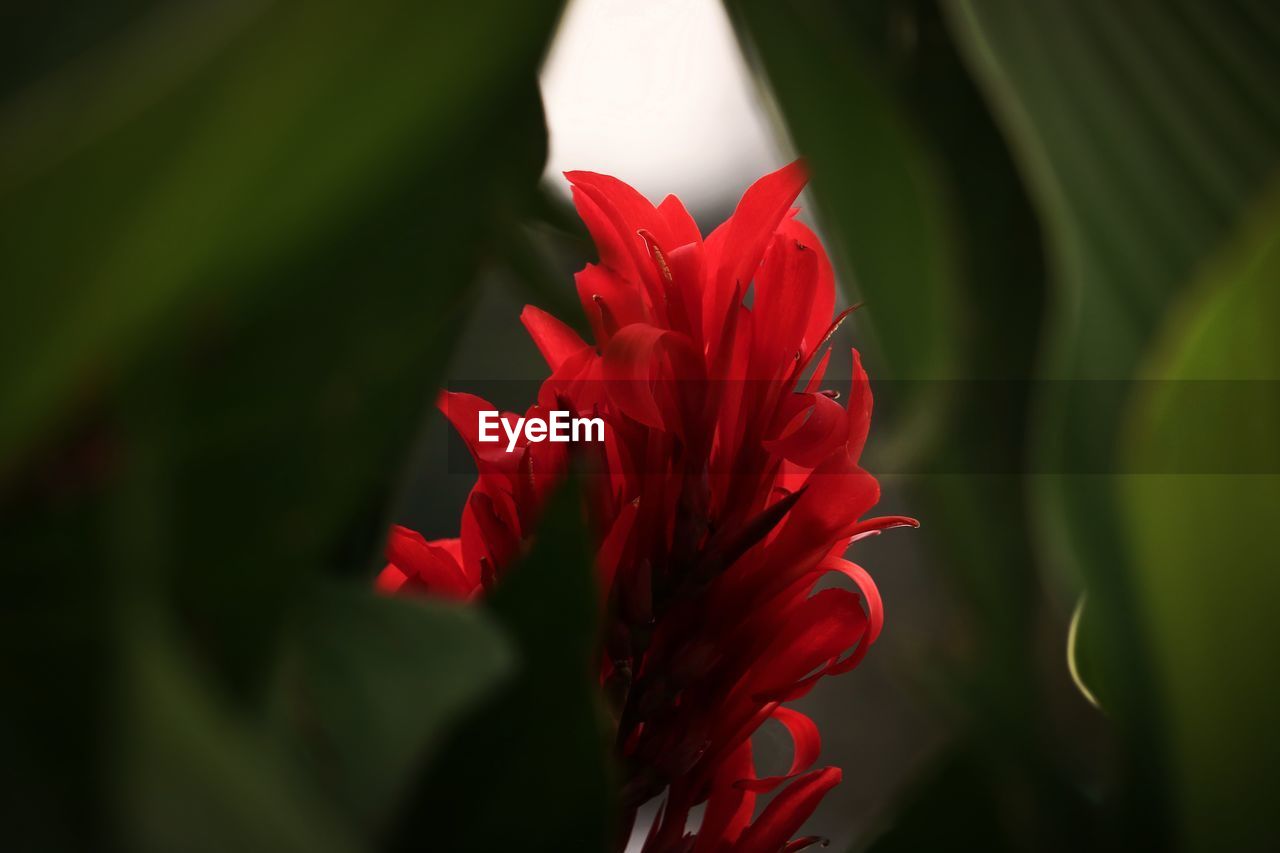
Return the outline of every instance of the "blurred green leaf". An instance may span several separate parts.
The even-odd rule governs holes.
[[[121,693],[117,732],[109,752],[120,768],[112,795],[125,849],[147,851],[183,850],[198,853],[293,851],[309,853],[335,853],[362,849],[348,825],[327,807],[309,779],[299,774],[280,745],[235,713],[180,654],[181,640],[154,615],[133,607],[130,637],[118,687]]]
[[[533,75],[559,4],[524,4],[495,28],[484,4],[427,5],[387,2],[313,9],[305,4],[195,4],[167,9],[12,106],[0,179],[0,221],[7,277],[22,283],[20,302],[2,317],[7,342],[25,357],[6,361],[0,386],[14,443],[65,408],[74,389],[110,413],[107,441],[127,458],[136,445],[161,454],[155,486],[174,551],[168,564],[178,605],[211,657],[244,688],[257,680],[280,612],[300,576],[342,562],[360,564],[375,544],[381,511],[458,327],[467,285],[492,237],[493,219],[534,194],[546,144]],[[469,32],[493,48],[479,53],[465,48]]]
[[[301,606],[284,656],[275,712],[279,727],[296,738],[307,759],[308,775],[325,785],[362,829],[377,830],[397,804],[412,773],[426,764],[447,726],[455,722],[459,714],[487,694],[512,670],[512,651],[499,630],[479,607],[375,596],[370,589],[324,585]]]
[[[1280,342],[1274,328],[1280,304],[1280,193],[1274,191],[1233,242],[1172,310],[1143,373],[1156,381],[1129,411],[1127,451],[1143,471],[1163,471],[1180,457],[1204,456],[1226,441],[1255,466],[1256,474],[1134,474],[1125,479],[1122,496],[1126,529],[1134,542],[1136,581],[1168,718],[1179,807],[1176,811],[1192,850],[1263,849],[1280,841],[1275,782],[1280,776],[1280,747],[1274,733],[1280,714],[1280,673],[1274,605],[1280,598],[1280,548],[1274,532],[1280,494]],[[1226,382],[1236,386],[1232,405],[1205,407],[1202,382]]]
[[[1028,779],[1024,770],[984,753],[980,742],[964,737],[930,766],[917,773],[899,807],[888,815],[880,832],[872,832],[872,843],[855,845],[854,850],[867,850],[873,853],[906,853],[947,849],[997,851],[1035,851],[1094,849],[1097,842],[1091,835],[1092,826],[1085,797],[1050,773],[1039,773]],[[1033,820],[1031,812],[1010,807],[1010,803],[1032,798],[1049,805],[1053,815]]]
[[[578,489],[573,483],[561,488],[543,515],[533,552],[508,574],[487,601],[494,617],[510,632],[522,665],[515,680],[461,726],[403,810],[395,833],[397,850],[439,849],[451,851],[604,851],[614,849],[612,835],[616,785],[607,757],[610,753],[604,707],[598,690],[597,593]]]
[[[535,71],[559,13],[560,3],[314,3],[241,1],[159,4],[150,15],[118,20],[0,106],[0,265],[9,290],[0,320],[7,356],[0,367],[0,516],[7,548],[4,669],[57,684],[5,708],[3,732],[23,732],[3,777],[32,791],[31,801],[6,803],[5,822],[37,834],[45,824],[71,849],[111,836],[100,802],[116,780],[107,710],[112,674],[137,640],[124,613],[135,598],[154,599],[181,658],[165,670],[204,672],[212,694],[245,720],[259,717],[287,617],[318,576],[347,574],[368,582],[401,470],[471,299],[469,287],[508,220],[534,198],[546,149]],[[203,766],[147,761],[132,784],[143,789],[202,787]],[[172,738],[205,744],[217,713],[196,693]],[[257,791],[268,809],[277,776],[265,776]],[[227,820],[221,849],[235,849],[236,821]],[[281,781],[281,809],[294,796]]]
[[[1154,804],[1161,798],[1160,717],[1150,673],[1116,490],[1118,432],[1130,380],[1170,301],[1189,281],[1197,264],[1219,245],[1280,160],[1280,104],[1273,95],[1280,85],[1280,30],[1268,25],[1269,10],[1249,2],[1111,3],[1098,0],[1034,3],[1004,0],[967,2],[947,6],[961,45],[1012,141],[1047,231],[1057,292],[1046,376],[1052,380],[1038,420],[1039,492],[1043,558],[1063,574],[1082,578],[1090,593],[1088,614],[1080,626],[1087,642],[1107,654],[1095,656],[1104,682],[1116,688],[1106,703],[1135,752],[1128,758],[1128,791],[1138,799],[1128,811],[1151,831],[1165,825]]]
[[[172,323],[173,311],[225,310],[269,287],[291,287],[305,299],[296,262],[327,240],[356,231],[367,214],[458,153],[453,145],[513,75],[531,74],[560,8],[556,2],[419,4],[397,0],[324,6],[239,0],[228,3],[170,3],[3,105],[0,111],[0,248],[7,280],[19,286],[0,318],[0,335],[20,358],[6,359],[0,369],[0,398],[8,415],[0,428],[0,462],[6,463],[81,392],[88,368],[99,378],[132,362]]]
[[[54,15],[42,4],[8,4],[5,9],[4,26],[0,31],[0,103],[59,69],[75,62],[84,54],[92,51],[105,40],[125,31],[161,4],[164,0],[119,0],[106,4],[99,0],[63,0]]]
[[[957,329],[954,321],[957,298],[953,213],[940,189],[936,159],[882,81],[869,72],[872,60],[866,53],[857,13],[836,2],[777,2],[773,0],[732,0],[727,4],[746,46],[766,75],[789,132],[813,172],[812,190],[824,225],[829,231],[846,290],[867,304],[880,351],[898,379],[938,379],[956,376]]]

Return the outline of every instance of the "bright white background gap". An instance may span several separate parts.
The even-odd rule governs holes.
[[[751,181],[789,161],[770,124],[720,0],[573,0],[568,7],[540,77],[551,143],[545,179],[568,196],[562,171],[581,169],[609,173],[631,184],[655,202],[675,192],[697,218],[724,212]]]

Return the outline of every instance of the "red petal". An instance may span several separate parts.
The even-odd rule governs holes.
[[[389,563],[381,570],[376,580],[375,585],[376,591],[382,594],[391,595],[400,590],[407,580],[407,575],[393,564]]]
[[[669,195],[657,206],[668,226],[674,245],[682,245],[690,243],[701,243],[702,236],[697,225],[680,200],[674,195]]]
[[[394,575],[389,569],[399,569],[405,579],[402,584],[422,585],[429,592],[451,598],[467,598],[475,591],[475,584],[468,581],[451,549],[426,541],[421,534],[396,524],[390,531],[385,551],[386,558],[392,565],[383,571],[378,580],[380,590],[394,582]]]
[[[815,468],[847,439],[846,412],[836,401],[822,394],[797,394],[789,396],[780,409],[785,426],[777,438],[764,440],[763,446],[766,450],[804,467]]]
[[[644,283],[652,307],[658,302],[660,295],[657,276],[645,245],[638,235],[641,230],[650,232],[660,245],[677,245],[672,241],[670,228],[662,214],[638,191],[614,177],[592,172],[576,171],[564,173],[568,179],[594,202],[615,230],[619,242],[628,250],[637,276],[636,280]]]
[[[682,309],[681,315],[687,320],[688,329],[676,329],[686,332],[701,351],[702,333],[702,314],[703,284],[702,280],[703,260],[703,251],[700,243],[692,242],[678,247],[667,255],[667,259],[673,279],[669,289],[670,298],[674,301],[678,300]]]
[[[834,273],[829,259],[821,243],[813,232],[801,222],[788,218],[781,225],[778,232],[787,238],[799,241],[812,251],[816,256],[817,278],[808,307],[808,320],[805,328],[804,339],[807,350],[817,347],[831,321],[835,303],[835,288]]]
[[[767,547],[767,561],[773,565],[793,567],[800,571],[813,567],[838,539],[849,535],[856,527],[858,518],[874,506],[879,497],[878,482],[850,459],[843,448],[839,448],[813,470],[806,481],[809,486],[804,497],[792,511],[775,539]]]
[[[831,322],[828,326],[826,332],[821,335],[818,340],[807,349],[797,366],[796,375],[801,375],[816,353],[823,348],[851,313],[861,307],[860,303],[849,307],[840,312]]]
[[[816,393],[820,387],[830,360],[831,350],[829,347],[824,353],[816,366],[807,383],[804,390],[805,393]]]
[[[865,600],[868,611],[868,626],[865,641],[866,646],[872,645],[878,637],[884,624],[883,603],[877,587],[867,571],[858,565],[839,557],[831,557],[824,561],[821,567],[821,571],[836,571],[844,574],[852,580]]]
[[[611,339],[602,359],[603,376],[609,396],[623,413],[647,426],[680,432],[690,421],[693,401],[702,402],[696,395],[702,378],[701,360],[688,338],[677,333],[644,324],[633,324],[622,329]]]
[[[526,305],[521,314],[521,320],[542,355],[553,372],[557,370],[570,357],[588,346],[574,330],[550,314],[532,305]]]
[[[713,286],[709,288],[706,317],[717,319],[725,314],[731,294],[737,286],[744,291],[754,277],[769,241],[807,180],[802,161],[797,161],[760,179],[747,189],[731,217],[707,241],[715,275]],[[708,340],[716,341],[717,335],[707,334]]]
[[[755,329],[752,378],[768,379],[780,373],[786,375],[793,367],[801,352],[805,331],[818,283],[817,257],[814,251],[796,240],[778,235],[771,243],[755,281],[754,315],[758,320]]]
[[[608,598],[614,578],[621,562],[637,514],[638,508],[635,502],[629,502],[622,507],[613,522],[608,533],[604,538],[596,555],[595,561],[597,570],[600,575],[599,591],[603,597]]]
[[[852,349],[853,370],[850,397],[848,404],[848,434],[847,443],[849,456],[856,461],[860,456],[865,445],[870,426],[873,404],[873,399],[868,377],[862,365],[858,350]]]
[[[869,536],[878,534],[884,530],[899,527],[905,527],[920,528],[920,522],[913,518],[902,516],[886,516],[871,518],[858,522],[850,532],[851,542]]]
[[[672,231],[664,215],[640,192],[616,177],[589,171],[571,171],[564,174],[575,188],[585,193],[607,217],[618,233],[624,236],[631,249],[632,257],[639,261],[645,259],[636,233],[641,229],[651,231],[661,243],[677,245],[688,240],[672,241]]]
[[[589,264],[575,276],[575,283],[581,304],[591,324],[598,345],[602,350],[617,328],[646,320],[646,313],[636,285],[630,283],[605,267]],[[614,322],[607,323],[603,315],[602,302]]]
[[[821,746],[820,733],[815,723],[807,716],[799,712],[779,705],[774,711],[772,716],[786,728],[793,741],[793,759],[790,769],[783,775],[751,780],[742,780],[736,784],[745,790],[760,792],[768,792],[790,779],[809,769],[817,760]]]
[[[479,442],[479,416],[482,411],[497,411],[495,406],[482,398],[471,394],[443,391],[437,400],[437,406],[461,437],[481,471],[482,475],[511,470],[518,463],[519,455],[506,452],[507,439],[501,425],[490,431],[490,435],[497,434],[500,440],[489,442]],[[499,415],[500,419],[507,418],[506,413]]]
[[[579,215],[589,232],[600,256],[600,264],[617,275],[637,281],[637,273],[632,253],[612,223],[601,208],[581,189],[574,187],[572,191],[572,198]]]
[[[826,793],[841,781],[842,774],[839,768],[827,767],[801,777],[778,793],[733,848],[736,853],[778,853],[814,810]]]
[[[758,661],[745,687],[759,701],[784,701],[784,697],[793,698],[789,688],[809,681],[811,677],[820,677],[825,667],[856,646],[865,633],[867,620],[856,595],[842,589],[825,589],[803,601],[775,635],[766,657]]]
[[[750,740],[746,739],[719,766],[711,785],[711,792],[696,838],[692,853],[710,853],[736,841],[749,823],[754,812],[756,795],[741,783],[754,781],[755,773]]]
[[[506,568],[519,552],[521,534],[516,520],[502,517],[499,513],[499,505],[492,496],[477,488],[471,492],[467,507],[479,530],[482,547],[481,556],[488,556],[491,565],[498,569]]]

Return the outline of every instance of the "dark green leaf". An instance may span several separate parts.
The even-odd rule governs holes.
[[[395,1],[324,6],[242,0],[228,3],[170,3],[9,102],[0,116],[0,256],[16,297],[0,315],[0,335],[20,358],[6,359],[0,369],[0,400],[8,414],[0,428],[0,462],[6,463],[94,380],[137,360],[181,312],[188,321],[234,309],[243,301],[292,290],[297,301],[316,297],[297,262],[328,242],[358,232],[369,215],[411,189],[435,202],[437,214],[449,208],[450,195],[429,195],[424,177],[447,166],[473,193],[486,183],[486,172],[458,169],[459,137],[474,132],[484,109],[501,109],[504,83],[532,73],[560,6],[556,2],[424,4]],[[462,150],[475,162],[487,150],[505,163],[513,149],[501,135],[521,132],[506,124],[486,129],[482,145]]]
[[[963,736],[931,766],[921,770],[883,828],[869,845],[858,845],[853,849],[884,853],[949,849],[997,851],[1091,849],[1091,826],[1084,797],[1038,767],[1039,773],[1028,774],[1025,767],[997,760],[985,753],[981,742]],[[1050,814],[1031,821],[1024,805],[1029,797],[1052,805]]]
[[[1280,31],[1269,24],[1266,5],[1246,2],[1111,3],[1100,0],[1030,3],[1013,0],[966,1],[949,6],[959,40],[1012,142],[1046,228],[1057,290],[1046,370],[1049,382],[1038,424],[1038,467],[1049,473],[1037,479],[1044,560],[1067,576],[1082,579],[1089,591],[1089,610],[1080,627],[1106,671],[1109,709],[1133,751],[1128,760],[1129,791],[1142,801],[1162,798],[1160,714],[1117,495],[1118,433],[1130,380],[1174,296],[1184,289],[1203,257],[1216,250],[1280,160]],[[1168,823],[1158,813],[1136,807],[1127,810],[1154,832]]]
[[[136,638],[126,611],[136,598],[152,601],[178,658],[168,670],[203,673],[218,701],[249,720],[258,715],[289,610],[318,575],[346,573],[368,581],[393,491],[470,299],[469,285],[493,250],[496,228],[534,195],[546,147],[535,72],[560,3],[314,3],[237,1],[159,4],[153,14],[101,27],[104,37],[0,105],[0,263],[8,297],[0,318],[7,356],[0,367],[0,469],[7,565],[5,670],[56,684],[10,705],[0,729],[24,733],[4,769],[6,787],[29,787],[38,810],[10,801],[5,822],[67,838],[70,849],[111,838],[101,792],[116,781],[115,736],[106,707],[112,676]],[[201,790],[205,767],[142,761],[131,784],[141,789]],[[217,744],[202,727],[217,715],[198,694],[171,739]],[[220,849],[233,849],[242,823],[227,819]],[[253,789],[271,810],[275,774]],[[294,794],[281,782],[281,810]]]
[[[828,226],[847,290],[866,302],[880,350],[897,377],[939,379],[955,374],[957,288],[952,214],[938,185],[937,163],[887,88],[869,72],[873,60],[861,49],[859,23],[833,2],[806,3],[745,0],[727,3],[746,44],[764,71],[791,134],[812,169],[814,194],[824,225]]]
[[[1280,193],[1273,193],[1239,237],[1172,311],[1144,373],[1156,380],[1130,410],[1128,451],[1142,471],[1163,471],[1184,458],[1218,458],[1225,442],[1258,473],[1134,474],[1125,479],[1122,497],[1126,529],[1134,542],[1136,581],[1167,716],[1179,807],[1176,812],[1191,850],[1261,849],[1278,839],[1275,782],[1280,770],[1275,724],[1280,717],[1280,665],[1274,604],[1280,600],[1280,548],[1275,533],[1275,516],[1280,500],[1280,344],[1274,329],[1280,306]],[[1220,406],[1205,406],[1205,382],[1220,384],[1231,393]]]
[[[323,783],[358,824],[367,829],[376,829],[396,805],[411,774],[426,764],[446,727],[509,674],[512,664],[510,646],[481,607],[375,596],[370,589],[323,586],[300,609],[284,660],[277,696],[276,721],[305,754],[309,775]]]
[[[518,678],[461,727],[404,810],[396,833],[397,849],[465,851],[521,850],[554,852],[612,850],[611,819],[615,801],[603,704],[598,690],[597,595],[577,487],[562,488],[542,519],[533,553],[506,576],[488,603],[494,616],[511,633],[521,664]]]
[[[337,853],[362,849],[350,826],[325,805],[318,791],[289,761],[289,755],[262,730],[243,719],[199,675],[180,654],[181,640],[153,613],[133,607],[131,631],[119,682],[118,729],[110,752],[119,769],[110,801],[117,807],[125,849],[151,851],[187,850],[197,853],[297,851],[301,853]]]

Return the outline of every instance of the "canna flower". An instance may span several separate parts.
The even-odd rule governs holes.
[[[761,179],[748,189],[731,217],[706,238],[674,195],[655,206],[618,179],[589,172],[569,172],[574,202],[601,256],[576,275],[576,288],[593,334],[590,343],[557,319],[530,305],[521,319],[551,370],[526,418],[565,408],[604,420],[604,442],[578,448],[598,461],[587,495],[597,548],[595,556],[605,620],[599,679],[615,713],[628,830],[640,805],[661,796],[661,808],[644,841],[644,853],[773,853],[803,849],[818,838],[792,838],[842,772],[833,766],[814,769],[820,750],[820,734],[811,719],[788,706],[824,677],[852,670],[876,640],[884,623],[881,600],[869,573],[843,556],[852,542],[891,527],[917,523],[904,517],[863,518],[879,500],[879,484],[857,464],[869,431],[873,397],[856,349],[848,397],[819,389],[832,354],[827,342],[849,311],[836,317],[833,269],[820,243],[792,206],[806,179],[797,162]],[[479,441],[479,413],[494,407],[472,394],[446,393],[439,406],[465,441],[480,472],[462,513],[460,538],[430,542],[403,527],[392,529],[378,588],[387,593],[424,593],[469,600],[494,586],[536,533],[538,512],[568,466],[566,445],[520,439],[514,447]],[[750,737],[771,719],[784,727],[794,743],[792,766],[780,776],[757,776]],[[849,578],[853,588],[813,588],[832,572]],[[690,814],[701,803],[706,807],[696,832],[686,830]],[[756,797],[773,792],[774,796],[757,814]]]

